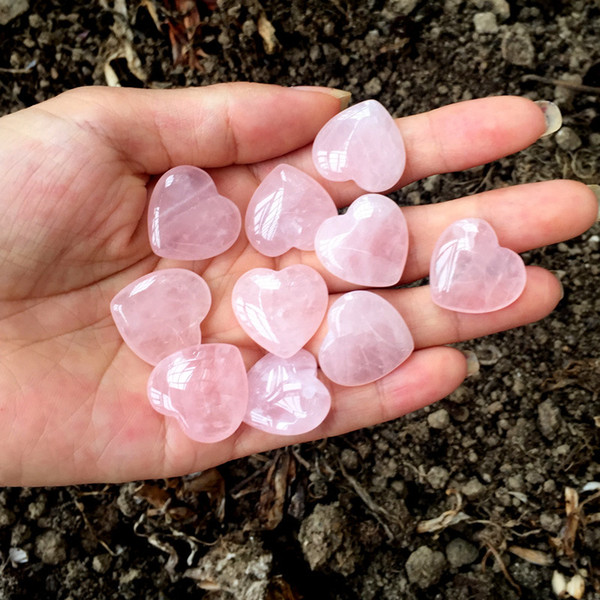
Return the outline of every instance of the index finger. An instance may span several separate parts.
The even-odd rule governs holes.
[[[420,114],[400,118],[395,121],[404,139],[406,150],[406,168],[394,191],[414,181],[431,175],[462,170],[490,162],[524,149],[536,141],[544,133],[546,126],[544,114],[539,106],[527,99],[513,96],[499,96],[467,101],[449,105]],[[338,207],[345,206],[364,192],[354,182],[336,183],[325,180],[317,172],[312,161],[311,148],[308,146],[281,157],[254,166],[254,175],[260,182],[273,167],[282,162],[294,165],[317,179],[331,194]]]

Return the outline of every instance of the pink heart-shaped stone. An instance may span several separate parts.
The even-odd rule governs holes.
[[[186,435],[196,441],[208,443],[218,442],[230,436],[241,424],[246,411],[248,399],[248,385],[246,372],[240,351],[237,347],[227,344],[203,344],[184,349],[165,358],[155,367],[150,376],[147,388],[150,403],[157,412],[176,419]]]
[[[482,313],[494,311],[505,307],[514,302],[522,293],[526,282],[526,271],[523,261],[519,255],[510,249],[499,246],[498,239],[490,224],[481,219],[467,218],[455,222],[446,229],[439,238],[433,251],[430,268],[430,287],[433,302],[444,308],[465,313]]]
[[[376,194],[366,194],[355,200],[350,206],[346,214],[329,218],[319,227],[315,240],[315,248],[318,258],[326,269],[338,277],[354,284],[375,287],[383,287],[397,284],[403,272],[408,252],[408,231],[406,221],[400,208],[389,198]]]
[[[232,201],[219,194],[211,177],[203,170],[193,166],[178,166],[166,172],[158,181],[152,193],[149,205],[148,220],[150,242],[154,253],[162,257],[185,260],[199,260],[217,256],[232,246],[237,239],[241,229],[241,216],[238,208]]]
[[[294,265],[279,271],[262,268],[252,269],[240,277],[233,288],[232,297],[233,310],[238,321],[246,333],[257,343],[268,351],[282,358],[288,358],[294,355],[305,345],[318,329],[326,312],[328,301],[328,290],[323,278],[313,268],[303,265]]]
[[[376,100],[367,100],[344,110],[326,123],[315,138],[312,151],[313,161],[318,171],[324,178],[334,181],[343,181],[354,180],[364,191],[381,192],[390,189],[398,182],[404,170],[406,159],[404,142],[394,120],[385,108]]]
[[[184,348],[201,342],[200,324],[207,314],[211,304],[211,295],[207,284],[199,275],[184,269],[174,268],[154,272],[138,279],[121,290],[112,300],[110,305],[113,318],[122,337],[131,350],[148,363],[155,365],[168,355]]]
[[[321,185],[304,172],[287,164],[281,164],[274,168],[259,185],[251,199],[245,216],[245,229],[249,241],[255,249],[264,255],[272,257],[282,255],[293,247],[303,250],[310,251],[314,249],[314,238],[319,225],[327,218],[337,215],[337,209],[331,197]]]
[[[244,422],[255,428],[269,433],[283,435],[298,435],[312,430],[322,423],[331,408],[331,397],[327,388],[317,377],[317,364],[315,358],[307,350],[300,350],[296,355],[286,359],[269,354],[258,361],[248,372],[249,400]]]
[[[321,346],[318,356],[319,364],[324,374],[335,383],[346,386],[357,386],[372,382],[388,374],[408,358],[414,349],[414,342],[404,319],[390,303],[374,293],[365,291],[354,291],[343,295],[331,305],[328,315],[329,330]]]

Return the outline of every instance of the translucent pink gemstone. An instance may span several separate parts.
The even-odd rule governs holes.
[[[470,313],[485,313],[503,308],[514,302],[522,294],[526,281],[526,271],[522,258],[510,249],[499,246],[496,234],[489,223],[481,219],[469,218],[454,222],[444,231],[437,242],[432,255],[430,270],[430,288],[433,301],[441,307],[459,312]]]
[[[331,397],[327,388],[317,377],[317,364],[315,358],[305,350],[300,350],[296,355],[286,359],[269,354],[256,363],[248,373],[249,399],[247,411],[244,420],[248,425],[266,432],[281,435],[298,435],[313,430],[325,419],[331,407]]]
[[[112,316],[121,335],[131,350],[148,363],[155,365],[166,356],[184,348],[201,342],[200,324],[207,314],[211,304],[211,295],[207,284],[200,276],[188,270],[175,268],[157,271],[142,277],[127,286],[114,296],[110,304]]]
[[[386,375],[407,359],[414,349],[414,342],[405,321],[391,304],[376,294],[365,291],[355,291],[343,295],[331,305],[328,315],[329,330],[320,348],[318,358],[320,367],[325,375],[334,382],[346,386],[357,386],[372,382]]]
[[[315,248],[318,258],[326,269],[340,278],[355,284],[373,287],[383,287],[397,284],[403,272],[408,252],[408,231],[406,221],[400,208],[389,198],[376,194],[366,194],[355,200],[350,206],[346,214],[333,217],[324,221],[318,230],[315,241]]]
[[[255,249],[267,256],[280,256],[293,247],[308,251],[314,250],[314,238],[319,225],[327,218],[337,215],[337,209],[331,197],[321,185],[304,172],[287,164],[281,164],[274,168],[257,188],[249,204],[245,219],[245,229],[249,241]]]
[[[366,100],[343,111],[327,122],[317,135],[313,144],[313,161],[319,173],[327,179],[334,181],[354,180],[362,189],[372,192],[381,192],[392,188],[399,180],[404,170],[406,159],[404,142],[394,120],[385,108],[376,100]]]
[[[152,193],[149,205],[148,220],[150,242],[154,253],[162,257],[185,260],[198,260],[217,256],[232,246],[237,239],[241,229],[241,216],[238,208],[233,202],[219,194],[211,177],[204,170],[191,166],[178,166],[166,172],[158,181]]]
[[[165,358],[153,369],[148,382],[148,396],[152,406],[159,413],[176,418],[185,434],[196,441],[208,443],[221,441],[233,434],[242,422],[248,404],[248,387],[246,371],[239,348],[228,344],[203,344],[181,350]]]
[[[323,278],[313,268],[303,265],[294,265],[279,271],[262,268],[252,269],[241,276],[235,285],[232,294],[232,304],[235,315],[244,331],[257,343],[271,353],[284,358],[289,358],[298,352],[316,332],[322,321],[326,311],[328,302],[328,290]]]

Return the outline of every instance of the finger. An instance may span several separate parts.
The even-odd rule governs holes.
[[[173,90],[145,90],[118,88],[79,88],[45,103],[44,109],[70,115],[80,127],[101,136],[120,152],[124,160],[144,173],[159,174],[177,165],[190,164],[205,168],[260,161],[284,154],[310,143],[324,123],[341,109],[338,91],[320,87],[314,91],[251,83],[229,83],[204,87]]]
[[[437,240],[446,227],[457,220],[470,217],[482,218],[489,222],[497,233],[500,245],[522,252],[572,238],[587,230],[595,221],[598,215],[598,203],[595,195],[588,186],[577,182],[565,180],[528,184],[495,190],[448,202],[402,209],[407,221],[409,234],[409,251],[405,268],[400,283],[415,281],[428,275],[432,251]],[[357,287],[332,275],[325,270],[314,252],[303,252],[292,250],[280,258],[279,269],[300,262],[317,269],[323,276],[332,292],[348,291]]]
[[[332,409],[325,421],[316,429],[301,436],[289,437],[270,435],[244,425],[235,435],[230,458],[237,458],[257,452],[297,443],[333,436],[398,418],[443,398],[459,386],[466,376],[466,359],[461,352],[452,348],[438,347],[415,352],[401,365],[391,373],[378,381],[368,385],[357,387],[347,387],[331,385],[332,397]]]
[[[539,267],[526,267],[527,279],[525,289],[519,298],[507,307],[493,312],[478,314],[466,314],[442,308],[432,302],[429,285],[403,289],[373,290],[379,295],[391,303],[403,317],[411,333],[417,349],[449,344],[484,336],[534,322],[546,317],[555,307],[562,297],[562,288],[560,283],[552,273]],[[328,330],[328,325],[325,319],[320,329],[307,345],[307,349],[316,355]],[[331,296],[332,303],[340,296]]]
[[[536,141],[545,132],[545,119],[542,111],[534,102],[520,97],[504,96],[479,99],[449,105],[427,112],[397,119],[396,123],[404,139],[407,157],[405,170],[395,190],[413,181],[435,174],[462,170],[490,162],[524,149]],[[352,182],[340,184],[326,181],[318,175],[312,161],[311,148],[303,148],[285,157],[255,166],[255,175],[261,181],[279,161],[293,164],[316,178],[330,193],[338,206],[345,206],[364,192]]]

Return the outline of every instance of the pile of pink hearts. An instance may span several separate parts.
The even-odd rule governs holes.
[[[191,270],[177,268],[158,270],[135,281],[114,296],[110,307],[117,327],[131,350],[154,367],[148,382],[148,396],[153,409],[176,420],[188,437],[201,442],[217,442],[233,434],[243,422],[268,433],[293,436],[313,430],[326,418],[332,404],[329,389],[317,375],[317,359],[305,348],[327,317],[327,332],[318,352],[318,364],[325,378],[337,385],[358,386],[373,382],[394,370],[408,358],[415,347],[408,327],[395,307],[375,292],[360,290],[342,294],[330,307],[328,285],[316,269],[298,264],[277,271],[265,268],[251,269],[240,277],[233,288],[231,306],[241,328],[267,353],[247,373],[238,347],[222,343],[201,344],[201,324],[211,308],[211,292],[206,282]],[[325,180],[354,182],[365,191],[341,216],[328,192],[313,178],[289,164],[277,165],[256,189],[245,214],[245,234],[250,244],[262,255],[278,258],[293,248],[315,252],[325,271],[358,287],[379,288],[399,284],[408,255],[409,236],[406,220],[398,204],[380,193],[398,183],[405,167],[405,147],[396,123],[382,105],[370,99],[343,111],[324,126],[313,142],[313,160],[317,171]],[[517,300],[525,285],[525,266],[517,254],[499,245],[491,225],[480,219],[462,219],[444,230],[432,254],[430,276],[432,300],[445,309],[473,313],[495,311]],[[213,258],[228,250],[239,237],[243,220],[236,204],[219,194],[210,176],[198,167],[179,166],[162,175],[151,196],[148,221],[151,249],[161,257],[189,261]]]

